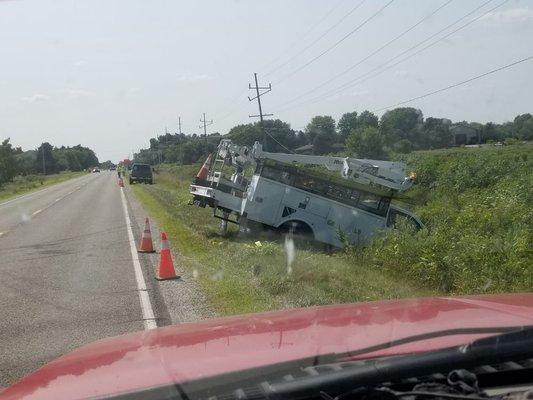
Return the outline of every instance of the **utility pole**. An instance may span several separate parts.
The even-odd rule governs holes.
[[[263,122],[263,116],[271,116],[274,114],[263,114],[261,102],[261,96],[271,91],[271,84],[267,87],[260,87],[258,84],[257,73],[254,73],[255,86],[252,87],[249,83],[249,90],[256,90],[256,96],[252,98],[248,97],[249,101],[253,101],[253,100],[257,99],[259,111],[259,115],[249,115],[250,118],[254,118],[259,117],[260,119],[260,127],[263,133],[263,146],[266,151],[266,133]],[[265,90],[261,93],[260,90]]]
[[[45,162],[44,150],[44,146],[42,144],[41,148],[42,152],[42,161],[43,171],[43,175],[46,175]]]
[[[199,121],[203,123],[203,128],[206,145],[207,145],[207,129],[206,131],[207,126],[209,126],[213,124],[213,120],[207,121],[206,118],[205,113],[203,113],[203,119],[199,119],[201,120]],[[200,125],[199,128],[202,128],[202,125]]]
[[[182,134],[181,127],[181,118],[179,115],[178,120],[179,132],[180,136]]]

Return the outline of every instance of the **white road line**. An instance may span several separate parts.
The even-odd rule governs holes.
[[[158,328],[157,327],[155,316],[148,293],[137,252],[135,241],[132,230],[132,226],[128,210],[123,188],[120,188],[123,209],[126,222],[128,236],[137,285],[141,307],[145,330]]]
[[[0,237],[6,233],[7,232],[0,232]]]
[[[58,202],[63,198],[61,197],[54,200],[56,201],[53,202]]]
[[[43,211],[43,209],[39,209],[37,210],[30,215],[34,216],[38,214]]]

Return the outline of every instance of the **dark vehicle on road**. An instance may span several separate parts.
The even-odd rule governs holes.
[[[129,179],[129,183],[132,184],[138,182],[153,184],[153,175],[152,170],[150,165],[144,164],[134,163],[132,166]]]
[[[93,168],[92,172],[95,173],[100,173],[100,169],[98,167],[94,167],[96,168]]]

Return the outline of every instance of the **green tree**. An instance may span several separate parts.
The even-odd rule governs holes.
[[[513,122],[513,128],[514,134],[517,138],[525,140],[533,140],[533,116],[528,113],[516,116]]]
[[[271,152],[287,152],[287,149],[292,149],[297,147],[297,138],[295,132],[291,128],[289,124],[278,119],[274,120],[270,119],[271,120],[264,120],[263,127],[267,133],[265,140],[266,144],[265,150]],[[256,123],[259,128],[261,123]]]
[[[332,150],[332,144],[331,138],[329,134],[322,132],[316,134],[312,143],[313,145],[313,153],[317,155],[322,155],[330,153]]]
[[[241,145],[252,146],[257,141],[262,142],[263,138],[262,132],[259,126],[250,122],[249,124],[244,124],[238,125],[230,129],[227,135],[234,143]]]
[[[401,107],[385,112],[381,118],[380,123],[380,130],[389,146],[402,139],[407,139],[417,148],[422,146],[420,135],[423,122],[423,115],[421,111],[417,109],[408,107]]]
[[[425,148],[442,148],[450,146],[453,141],[453,136],[450,130],[451,121],[446,119],[429,117],[424,122],[422,130],[423,134],[421,144]]]
[[[492,122],[487,122],[483,127],[481,131],[481,139],[483,142],[490,141],[498,141],[503,139],[503,137],[500,137],[499,133],[497,129],[497,125]]]
[[[354,130],[358,127],[358,115],[356,111],[343,114],[339,120],[337,127],[339,133],[343,141],[345,141],[350,132]]]
[[[329,138],[331,144],[336,142],[338,138],[335,129],[336,124],[334,119],[330,116],[314,116],[306,128],[306,134],[309,143],[314,143],[315,135],[316,137],[319,133],[325,135]]]
[[[360,128],[373,127],[377,128],[378,126],[378,117],[374,114],[371,112],[367,110],[365,110],[358,116],[357,125]]]
[[[18,171],[21,175],[27,175],[31,174],[35,172],[34,168],[35,166],[36,154],[36,150],[29,150],[17,155],[16,160]]]
[[[231,139],[234,143],[251,147],[256,141],[264,145],[264,150],[274,152],[287,152],[286,148],[291,149],[295,147],[299,142],[295,133],[291,128],[289,124],[278,119],[274,120],[264,120],[262,128],[260,122],[234,126],[228,133],[227,137]],[[266,133],[263,133],[263,128]]]
[[[38,147],[34,167],[35,171],[44,174],[51,174],[56,173],[58,169],[56,160],[53,154],[53,148],[51,144],[47,142],[44,142]]]
[[[384,150],[384,138],[378,129],[374,127],[369,127],[365,128],[357,129],[351,132],[346,141],[347,150],[352,155],[354,155],[360,158],[385,159],[387,156]]]
[[[115,166],[115,164],[110,160],[108,160],[101,163],[100,162],[100,167],[106,169],[108,169]]]
[[[18,168],[16,154],[15,150],[9,142],[10,141],[9,137],[0,144],[0,185],[7,182],[10,182],[13,178],[18,172]]]

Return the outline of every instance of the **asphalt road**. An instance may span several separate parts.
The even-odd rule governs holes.
[[[98,339],[144,329],[146,325],[140,300],[139,277],[135,273],[134,256],[130,245],[131,235],[128,231],[123,205],[125,198],[117,184],[116,173],[103,172],[71,180],[32,194],[0,204],[0,386],[7,386],[42,365],[75,348]],[[151,292],[154,311],[158,314],[157,296]],[[148,284],[148,294],[152,287]]]

